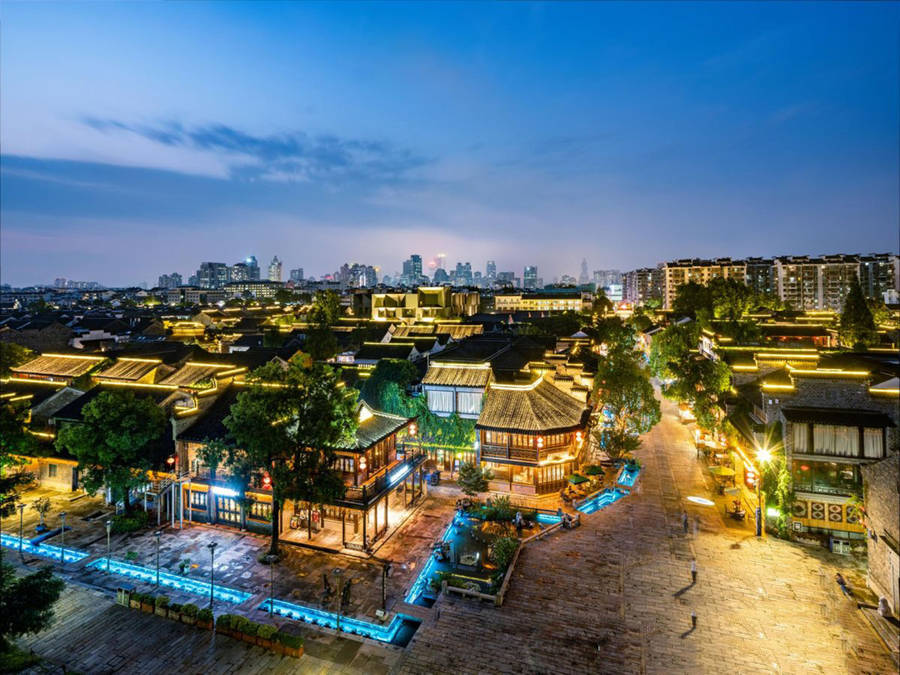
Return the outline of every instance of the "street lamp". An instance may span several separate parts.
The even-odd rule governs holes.
[[[758,450],[757,457],[759,464],[759,469],[756,483],[757,493],[757,504],[755,512],[756,520],[756,536],[761,538],[763,526],[761,502],[761,486],[765,464],[772,460],[772,452],[764,447]]]
[[[112,520],[108,518],[105,522],[107,537],[107,548],[106,569],[108,575],[110,572],[111,544],[111,538]]]
[[[206,546],[209,549],[211,557],[210,584],[210,593],[209,608],[211,611],[213,607],[214,587],[214,553],[217,546],[217,542],[212,542]]]
[[[61,525],[61,541],[60,556],[61,568],[64,568],[65,561],[64,558],[64,544],[65,524],[65,520],[67,515],[68,514],[64,511],[60,513]]]
[[[335,568],[333,571],[333,575],[338,578],[338,590],[337,594],[338,598],[337,627],[337,631],[341,633],[341,625],[340,627],[342,609],[343,587],[344,580],[343,579],[343,569],[339,568]]]
[[[20,558],[24,559],[23,552],[23,512],[26,507],[26,503],[20,503],[16,505],[19,510],[20,517],[19,538],[19,548]]]
[[[265,561],[270,565],[270,587],[269,610],[270,618],[273,614],[274,598],[274,566],[278,559],[278,556],[273,554],[269,554],[265,556]]]
[[[160,567],[159,563],[160,555],[160,540],[162,532],[158,530],[153,533],[156,539],[156,587],[159,588],[160,578]]]

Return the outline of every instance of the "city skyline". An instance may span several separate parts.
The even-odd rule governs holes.
[[[203,260],[232,262],[251,250],[265,262],[276,256],[318,278],[350,259],[377,265],[390,274],[412,251],[441,251],[454,262],[496,260],[498,271],[537,265],[544,279],[578,274],[578,260],[587,256],[592,269],[630,269],[678,258],[896,251],[898,207],[897,5],[706,5],[702,17],[686,5],[637,6],[610,3],[559,5],[489,5],[473,16],[464,5],[373,5],[350,6],[301,4],[65,5],[3,4],[1,281],[15,285],[45,283],[60,275],[125,286],[176,270],[186,275]]]

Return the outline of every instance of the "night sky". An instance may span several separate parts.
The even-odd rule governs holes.
[[[898,239],[898,37],[900,5],[870,3],[528,4],[279,3],[61,4],[3,2],[0,57],[0,140],[2,144],[2,282],[17,285],[51,282],[57,276],[119,285],[156,281],[158,274],[176,271],[188,277],[204,259],[232,263],[254,253],[264,268],[273,255],[313,276],[332,272],[346,261],[373,264],[392,275],[410,253],[472,262],[475,270],[494,258],[500,271],[536,264],[546,282],[563,272],[577,276],[582,256],[592,269],[628,269],[678,257],[896,251]]]

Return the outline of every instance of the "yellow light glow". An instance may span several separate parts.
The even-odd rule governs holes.
[[[768,448],[760,448],[757,453],[757,457],[760,462],[764,464],[770,462],[773,456],[771,452]]]
[[[0,380],[0,382],[5,383],[13,382],[33,384],[40,384],[61,387],[66,386],[66,382],[62,381],[38,380],[40,379],[23,378],[11,377],[4,380]]]
[[[130,387],[143,388],[156,389],[173,390],[178,389],[176,385],[157,384],[130,382],[108,381],[101,382],[102,386],[109,386]]]
[[[45,353],[40,356],[52,357],[57,358],[65,358],[81,360],[103,361],[106,357],[87,356],[77,355],[62,354],[50,353]]]
[[[763,389],[768,390],[793,390],[795,386],[788,384],[775,384],[763,383]]]
[[[29,433],[37,437],[51,439],[55,438],[55,434],[50,432],[41,432],[29,430]]]
[[[162,363],[161,359],[150,359],[138,358],[126,357],[122,357],[117,360],[120,361],[131,362],[154,363]]]
[[[373,413],[365,406],[361,406],[359,413],[359,423],[362,423],[374,417]]]
[[[28,395],[13,396],[15,397],[9,399],[10,402],[13,402],[25,400],[33,398],[33,394],[26,394]]]

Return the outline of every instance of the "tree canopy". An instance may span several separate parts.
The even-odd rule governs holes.
[[[224,422],[235,442],[246,454],[249,462],[268,472],[273,490],[271,552],[277,555],[280,526],[280,510],[286,499],[301,500],[313,504],[329,503],[343,495],[344,487],[340,473],[334,469],[335,448],[352,440],[357,426],[354,395],[339,384],[336,371],[321,363],[306,364],[292,360],[286,369],[276,363],[269,363],[253,371],[248,378],[247,390],[239,394]]]
[[[492,472],[488,469],[483,469],[479,466],[468,462],[464,462],[460,466],[457,476],[457,484],[464,494],[471,496],[475,496],[480,493],[487,491],[488,487],[488,483],[493,477]]]
[[[862,348],[877,343],[879,338],[873,316],[858,280],[854,280],[845,299],[839,322],[839,336],[842,344],[853,349]]]
[[[68,451],[77,458],[82,483],[90,493],[108,485],[116,498],[124,501],[126,511],[131,512],[130,490],[146,483],[146,474],[156,460],[160,460],[159,451],[153,452],[167,427],[164,413],[150,397],[136,397],[131,391],[109,391],[100,394],[82,409],[82,422],[67,425],[59,431],[56,443],[59,449]]]
[[[11,640],[22,635],[40,632],[51,624],[54,615],[53,606],[58,599],[65,585],[62,580],[54,576],[50,567],[45,567],[29,575],[18,577],[10,564],[2,563],[0,567],[0,652],[10,651],[12,644]]]
[[[22,471],[23,461],[19,458],[19,454],[30,454],[36,445],[34,437],[26,429],[27,407],[8,403],[0,403],[0,516],[7,516],[14,510],[19,488],[33,481],[33,474]]]
[[[4,377],[8,377],[11,373],[10,369],[27,361],[34,355],[33,351],[15,343],[7,342],[0,342],[0,376]]]
[[[409,361],[405,359],[381,359],[363,384],[361,394],[364,400],[374,408],[393,414],[408,416],[412,414],[411,405],[409,399],[405,394],[407,389],[417,378],[418,374],[415,366]]]

